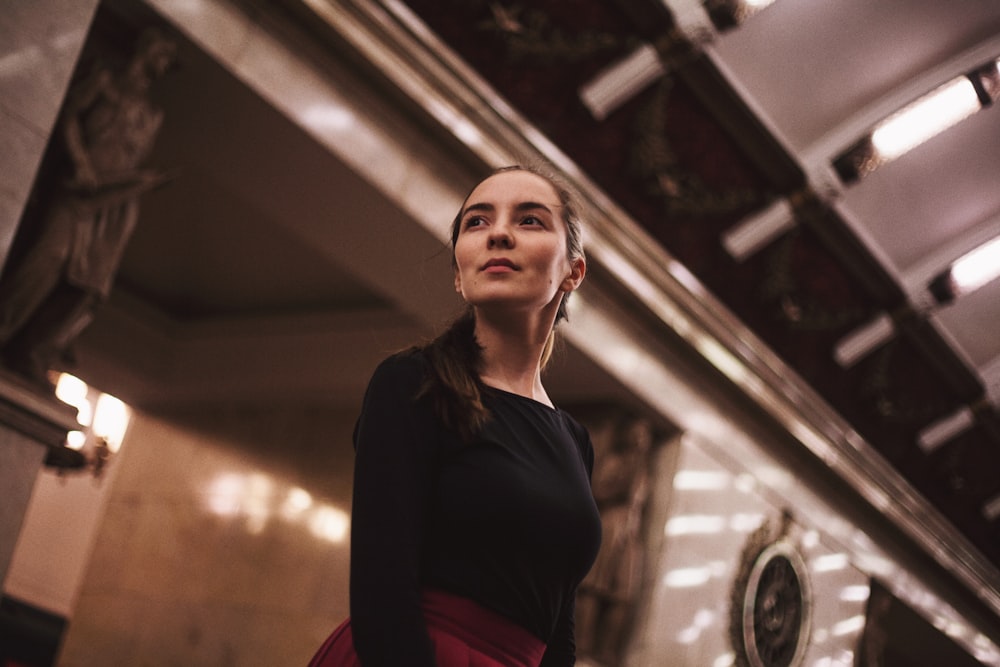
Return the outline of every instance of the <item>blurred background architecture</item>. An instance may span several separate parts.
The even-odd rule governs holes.
[[[493,166],[544,159],[581,190],[589,209],[588,280],[576,297],[547,384],[554,399],[590,426],[599,458],[593,481],[605,521],[604,553],[579,594],[580,663],[587,666],[866,667],[1000,665],[1000,186],[1000,4],[992,0],[537,0],[3,0],[0,15],[0,137],[0,482],[0,666],[302,665],[346,613],[353,424],[369,373],[384,356],[440,329],[459,308],[451,283],[446,229],[468,188]]]

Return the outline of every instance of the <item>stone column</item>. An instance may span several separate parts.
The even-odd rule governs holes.
[[[98,4],[98,0],[4,0],[0,18],[0,141],[0,268],[4,264],[72,75]],[[62,446],[67,431],[75,426],[75,412],[51,396],[42,395],[14,377],[0,374],[0,582],[5,577],[35,479],[49,448]]]
[[[68,431],[77,427],[76,410],[50,395],[45,395],[15,376],[0,371],[0,578],[4,581],[17,540],[28,502],[39,471],[48,452],[54,448],[62,448]]]

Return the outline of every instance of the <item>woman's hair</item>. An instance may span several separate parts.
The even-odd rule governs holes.
[[[482,348],[475,338],[475,316],[472,307],[468,306],[443,333],[422,347],[431,366],[431,374],[421,393],[431,396],[438,414],[445,426],[454,430],[463,440],[468,441],[490,416],[482,401],[479,376]],[[584,257],[579,198],[571,188],[547,169],[535,166],[512,165],[495,170],[479,183],[496,174],[519,171],[531,173],[544,179],[552,186],[560,201],[561,218],[566,228],[567,257],[572,261]],[[455,248],[461,229],[462,216],[468,196],[458,211],[451,228],[452,262],[455,266]],[[552,354],[555,341],[555,325],[545,341],[540,366],[545,367]],[[567,318],[566,307],[568,292],[563,294],[557,312],[555,324]]]

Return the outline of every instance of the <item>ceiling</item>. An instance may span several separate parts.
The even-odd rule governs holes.
[[[926,293],[927,281],[963,252],[1000,232],[1000,111],[989,107],[851,184],[838,179],[832,163],[883,118],[938,85],[1000,57],[1000,4],[993,0],[781,0],[740,22],[726,19],[728,0],[709,0],[710,13],[695,0],[538,0],[408,0],[384,3],[402,21],[416,20],[430,28],[429,44],[454,54],[571,160],[638,223],[636,241],[656,244],[685,267],[711,304],[732,314],[764,345],[821,398],[996,566],[1000,566],[1000,520],[993,509],[1000,491],[1000,335],[1000,280],[942,307]],[[85,358],[111,339],[118,364],[95,366],[95,378],[138,406],[162,406],[194,401],[331,400],[353,410],[375,361],[434,330],[459,308],[444,278],[450,269],[441,241],[199,50],[184,42],[179,67],[156,88],[167,119],[151,163],[178,166],[172,183],[143,200],[143,219],[129,246],[111,302],[83,337]],[[552,394],[564,401],[613,400],[642,407],[636,398],[571,346],[549,378]],[[595,113],[582,93],[603,82],[622,99]],[[849,360],[837,356],[845,341],[871,338],[865,331],[883,332]],[[628,90],[621,63],[633,62],[636,85]]]

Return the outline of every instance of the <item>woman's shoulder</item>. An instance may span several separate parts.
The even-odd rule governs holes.
[[[567,430],[571,435],[588,470],[588,473],[592,471],[595,455],[593,446],[588,429],[570,414],[564,410],[559,411]]]
[[[586,428],[568,411],[560,407],[557,411],[568,429],[576,439],[585,439],[589,442],[589,433]]]
[[[429,363],[425,353],[421,348],[412,347],[394,353],[382,360],[377,366],[372,376],[372,382],[379,381],[404,382],[408,384],[415,382],[421,385],[426,378],[429,368]]]

